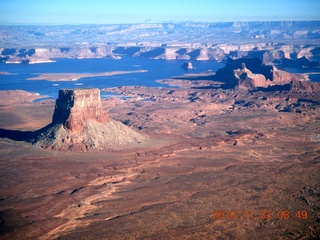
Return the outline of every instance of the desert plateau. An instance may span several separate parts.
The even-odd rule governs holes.
[[[319,210],[320,128],[320,89],[317,83],[290,83],[285,90],[261,90],[206,88],[207,80],[181,80],[174,79],[168,80],[172,85],[185,81],[185,86],[177,88],[120,87],[103,91],[116,91],[121,95],[132,96],[126,99],[115,97],[101,100],[101,106],[108,117],[126,125],[145,138],[139,143],[130,144],[123,148],[96,149],[82,148],[61,151],[45,149],[22,140],[23,136],[36,131],[51,122],[55,106],[55,101],[32,102],[28,93],[16,91],[6,95],[8,102],[1,105],[1,190],[1,239],[178,239],[259,239],[316,239],[319,235],[320,214]]]
[[[178,239],[240,239],[320,239],[320,21],[293,21],[175,22],[151,23],[147,22],[130,24],[0,25],[0,240],[22,239],[58,240],[137,239],[151,240]]]

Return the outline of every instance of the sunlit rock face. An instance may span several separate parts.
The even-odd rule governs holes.
[[[187,70],[192,69],[193,69],[193,66],[191,62],[186,62],[180,67]]]
[[[107,114],[103,110],[100,98],[100,90],[93,88],[91,89],[63,89],[59,91],[59,96],[56,102],[52,123],[37,131],[33,137],[29,140],[34,144],[46,149],[83,151],[121,148],[125,145],[138,144],[146,140],[146,137],[128,127],[120,122],[115,121],[109,118]]]
[[[94,120],[101,123],[106,123],[109,119],[106,113],[103,111],[100,98],[100,90],[95,88],[91,88],[89,89],[63,89],[59,91],[59,96],[56,102],[55,109],[52,122],[54,124],[58,124],[62,123],[66,129],[70,130],[74,132],[83,130],[84,127],[87,120]]]
[[[304,74],[294,74],[279,70],[274,66],[265,65],[259,58],[241,58],[236,60],[230,59],[228,60],[225,67],[218,70],[214,76],[213,75],[213,80],[219,81],[223,82],[222,88],[229,89],[233,88],[238,87],[242,89],[247,89],[266,88],[270,86],[288,84],[292,81],[304,81],[308,80],[308,76]]]

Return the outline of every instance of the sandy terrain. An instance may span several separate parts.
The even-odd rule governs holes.
[[[21,90],[9,90],[7,91],[0,91],[0,98],[1,100],[0,105],[4,106],[14,104],[19,104],[29,102],[31,102],[36,99],[48,97],[46,96],[41,96],[40,94],[33,92],[28,92]]]
[[[151,139],[141,145],[121,150],[109,150],[82,152],[64,152],[45,150],[24,142],[19,142],[6,138],[0,138],[0,180],[1,184],[0,207],[0,239],[315,239],[320,236],[320,193],[320,103],[319,94],[304,92],[243,92],[232,90],[194,89],[200,85],[205,86],[205,82],[188,83],[182,88],[161,88],[125,87],[108,90],[127,96],[126,101],[119,98],[102,99],[102,105],[111,118],[122,122]],[[50,123],[54,106],[54,101],[28,102],[1,105],[0,128],[8,130],[33,131]],[[1,131],[2,137],[9,133]]]
[[[28,78],[27,80],[39,80],[58,81],[76,81],[82,78],[95,77],[111,76],[118,75],[134,73],[143,73],[147,71],[148,70],[138,70],[134,71],[116,71],[97,73],[52,73],[40,74],[39,76],[35,77]]]

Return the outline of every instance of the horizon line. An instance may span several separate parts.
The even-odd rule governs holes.
[[[143,22],[121,23],[14,23],[0,22],[0,26],[13,26],[11,25],[20,26],[48,26],[48,25],[53,26],[57,26],[78,25],[127,25],[148,24],[170,24],[195,23],[237,23],[258,22],[320,22],[320,19],[313,19],[315,20],[309,19],[307,20],[305,19],[301,20],[246,20],[224,21],[219,21],[221,20],[213,21],[203,21],[193,20],[173,21],[175,20],[169,21],[165,21]]]

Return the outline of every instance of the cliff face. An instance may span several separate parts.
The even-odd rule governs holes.
[[[246,87],[253,88],[259,83],[259,85],[265,85],[264,81],[267,79],[273,80],[272,71],[272,67],[270,66],[263,65],[261,60],[258,58],[242,58],[235,60],[229,59],[227,62],[225,67],[218,70],[214,76],[214,80],[224,82],[222,88],[228,89],[229,88],[233,88],[241,84]]]
[[[231,88],[238,86],[243,89],[255,89],[259,87],[266,88],[270,86],[287,84],[293,81],[304,81],[308,79],[307,75],[299,74],[294,74],[279,70],[276,67],[264,65],[259,58],[243,58],[235,60],[229,59],[227,62],[225,67],[218,70],[213,78],[214,80],[223,82],[222,88],[226,89]]]
[[[235,77],[238,79],[239,83],[239,87],[242,89],[254,89],[258,87],[262,87],[265,88],[272,84],[273,83],[262,74],[256,74],[252,73],[249,69],[244,66],[242,67],[244,68],[240,69],[234,70]]]
[[[153,24],[122,24],[100,25],[63,25],[59,26],[51,25],[32,26],[22,25],[1,25],[0,61],[8,63],[28,63],[47,62],[51,59],[66,58],[95,58],[114,57],[119,58],[118,54],[137,57],[146,57],[156,59],[214,60],[221,61],[230,58],[237,59],[243,57],[259,57],[264,63],[269,65],[273,63],[281,64],[282,60],[289,59],[295,60],[304,57],[310,60],[316,60],[315,64],[319,67],[320,47],[319,43],[320,35],[320,21],[293,21],[284,22],[280,21],[262,22],[253,22],[203,23],[175,23]]]
[[[55,109],[51,124],[37,131],[33,137],[29,140],[34,144],[46,149],[86,151],[100,149],[118,148],[124,145],[132,144],[136,144],[146,140],[145,137],[119,122],[110,119],[103,110],[100,99],[100,89],[64,89],[59,91],[59,97],[56,101]]]
[[[63,124],[65,128],[74,131],[81,131],[84,127],[87,120],[94,120],[101,123],[106,123],[109,119],[106,113],[103,111],[100,99],[100,93],[99,89],[65,89],[59,91],[59,96],[56,101],[55,110],[53,116],[52,124]]]
[[[313,58],[318,59],[320,55],[319,47],[314,46],[308,48],[303,45],[299,46],[293,45],[288,45],[274,44],[271,46],[259,44],[219,44],[215,45],[207,44],[187,44],[187,47],[183,44],[163,46],[156,46],[150,43],[144,45],[138,46],[122,46],[114,45],[82,46],[39,48],[31,48],[27,49],[15,48],[0,48],[0,61],[8,63],[27,63],[50,62],[50,59],[67,58],[93,58],[120,57],[117,55],[123,55],[135,57],[141,57],[155,59],[163,59],[172,60],[176,59],[195,60],[211,60],[222,61],[228,58],[237,59],[244,57],[251,58],[255,57],[261,59],[264,64],[277,64],[285,66],[304,67],[319,67],[319,61],[308,61]]]

